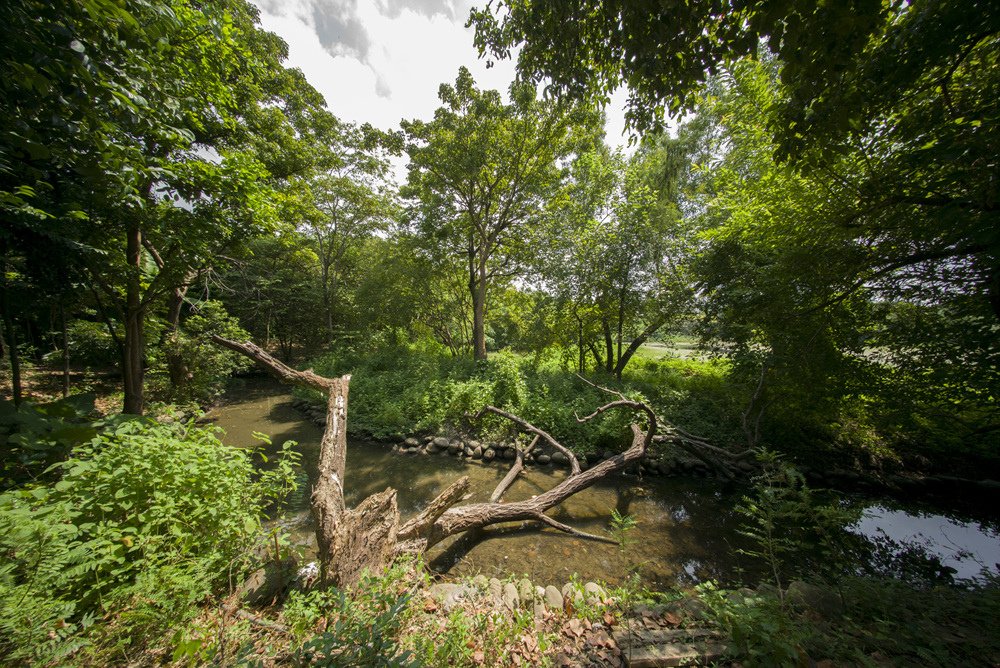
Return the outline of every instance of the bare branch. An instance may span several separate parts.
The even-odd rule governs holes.
[[[571,466],[571,475],[577,475],[581,471],[579,463],[574,453],[554,439],[551,435],[526,421],[518,416],[490,405],[483,408],[472,418],[477,420],[482,418],[485,413],[490,412],[505,418],[513,422],[519,426],[525,431],[532,433],[542,438],[553,447],[567,456]]]
[[[541,437],[537,434],[530,444],[523,452],[517,448],[515,461],[506,475],[500,482],[495,489],[490,498],[490,503],[500,503],[503,496],[523,469],[523,465],[524,457],[532,451],[539,441]]]
[[[334,380],[319,375],[310,370],[300,372],[289,367],[272,356],[255,344],[248,342],[236,342],[217,335],[212,335],[212,340],[218,344],[247,356],[283,381],[292,384],[307,387],[325,392],[330,390]],[[345,382],[350,380],[350,376],[346,375],[339,379]]]
[[[607,543],[618,544],[613,538],[580,531],[558,521],[540,512],[535,517],[535,519],[558,530],[581,538]]]
[[[597,384],[589,380],[577,372],[576,376],[585,383],[595,388],[618,397],[623,400],[629,400],[623,393]]]

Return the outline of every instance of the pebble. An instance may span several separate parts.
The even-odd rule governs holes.
[[[508,582],[503,587],[501,598],[502,603],[510,610],[513,611],[519,607],[520,603],[518,591],[514,584]]]
[[[559,611],[563,609],[564,604],[562,595],[558,589],[551,585],[545,587],[543,598],[545,604],[549,609]]]

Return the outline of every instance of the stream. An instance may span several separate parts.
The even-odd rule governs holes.
[[[601,580],[617,585],[636,572],[644,584],[653,588],[690,585],[710,579],[726,584],[758,581],[763,575],[761,564],[738,551],[753,547],[738,530],[744,518],[733,510],[748,489],[709,479],[619,475],[580,492],[549,512],[556,519],[588,533],[609,534],[612,510],[635,517],[636,527],[627,533],[627,547],[581,539],[532,525],[490,527],[476,537],[455,536],[434,547],[425,557],[432,569],[455,575],[525,575],[534,582],[563,583],[575,573],[584,580]],[[274,444],[264,451],[276,451],[285,440],[295,440],[302,455],[298,493],[290,501],[283,523],[310,559],[315,554],[315,538],[309,507],[309,495],[322,431],[292,406],[290,390],[272,380],[243,378],[232,381],[223,404],[209,411],[206,419],[225,430],[224,443],[238,448],[259,444],[253,433],[267,434]],[[395,454],[387,444],[351,439],[348,446],[345,494],[349,507],[367,496],[391,486],[397,490],[399,509],[404,520],[421,510],[433,497],[462,474],[470,477],[471,501],[485,501],[508,469],[510,462],[482,462],[442,455]],[[887,537],[893,541],[917,543],[955,572],[955,579],[976,578],[985,567],[995,574],[1000,556],[1000,530],[996,521],[908,507],[895,501],[851,497],[841,502],[862,505],[861,521],[847,529],[868,538]],[[507,500],[525,499],[553,486],[567,474],[551,467],[529,467],[506,495]]]

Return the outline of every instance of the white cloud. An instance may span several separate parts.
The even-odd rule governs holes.
[[[281,36],[289,45],[288,66],[301,68],[310,83],[324,96],[331,111],[343,119],[358,123],[368,122],[383,129],[397,128],[401,119],[430,118],[440,103],[436,95],[440,84],[453,82],[461,65],[469,67],[479,87],[506,91],[514,77],[514,61],[499,61],[488,69],[473,45],[474,30],[464,25],[471,7],[470,0],[379,0],[363,2],[352,0],[252,0],[261,10],[262,27]],[[622,137],[624,93],[614,95],[608,113],[608,142],[616,146],[628,142]]]

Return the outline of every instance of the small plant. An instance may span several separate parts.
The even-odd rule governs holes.
[[[622,514],[616,509],[612,509],[611,518],[610,522],[612,535],[618,544],[620,551],[625,552],[632,541],[630,533],[637,526],[637,520],[632,514]]]
[[[399,635],[409,613],[410,591],[409,580],[422,571],[410,562],[400,561],[380,575],[364,574],[357,586],[347,590],[332,589],[327,591],[314,590],[304,593],[293,592],[285,604],[284,617],[299,645],[294,654],[296,661],[303,665],[388,666],[396,667],[415,666],[411,652],[399,646]]]
[[[53,483],[0,494],[0,554],[6,555],[0,578],[0,661],[40,664],[59,663],[91,644],[91,663],[106,663],[100,652],[126,652],[196,616],[199,604],[213,595],[224,594],[231,581],[249,568],[252,550],[262,534],[261,522],[264,506],[294,483],[282,465],[260,476],[255,472],[250,452],[222,445],[213,431],[182,424],[163,425],[143,420],[129,420],[114,426],[71,452],[71,456],[51,469],[60,477]]]

